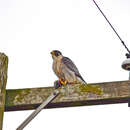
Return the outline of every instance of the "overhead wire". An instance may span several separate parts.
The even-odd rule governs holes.
[[[125,43],[117,32],[116,30],[108,19],[99,6],[96,2],[97,1],[93,0],[94,3],[100,12],[106,20],[107,22],[115,33],[121,42],[122,44],[125,48],[130,55],[130,50],[128,48]]]

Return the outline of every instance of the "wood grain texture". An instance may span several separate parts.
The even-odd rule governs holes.
[[[8,58],[5,54],[1,53],[0,54],[0,130],[2,130],[3,118],[4,113],[5,103],[6,89],[7,75],[8,62]]]
[[[123,103],[128,103],[130,100],[130,81],[118,81],[116,82],[96,83],[90,85],[98,85],[99,88],[102,89],[103,93],[102,95],[98,95],[93,93],[87,92],[82,92],[78,84],[77,85],[69,86],[70,85],[60,88],[59,89],[60,93],[52,102],[48,104],[46,108],[50,108],[67,107],[79,106],[92,105],[104,104]],[[42,87],[44,88],[39,88],[21,89],[7,90],[6,99],[6,105],[5,110],[8,111],[25,110],[29,110],[34,109],[47,99],[47,97],[51,94],[54,89],[54,87]]]

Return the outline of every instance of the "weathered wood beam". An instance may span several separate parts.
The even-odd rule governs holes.
[[[97,85],[102,89],[103,93],[102,95],[98,95],[93,93],[85,92],[81,92],[79,85],[68,86],[58,89],[60,90],[60,94],[49,104],[48,104],[46,108],[52,108],[65,107],[80,106],[91,105],[104,104],[123,103],[128,103],[130,100],[130,81],[120,81],[116,82],[110,82],[102,83],[90,84],[93,85]],[[44,101],[45,101],[54,89],[54,87],[46,87],[42,88],[37,88],[25,89],[21,89],[7,90],[6,99],[6,103],[5,110],[8,111],[27,110],[35,109],[38,106]]]
[[[0,130],[2,130],[3,121],[3,117],[4,113],[5,103],[6,89],[7,75],[8,62],[8,58],[5,54],[1,53],[0,54]]]

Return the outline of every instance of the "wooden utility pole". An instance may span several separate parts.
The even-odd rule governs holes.
[[[6,89],[7,75],[8,62],[8,58],[5,54],[1,53],[0,54],[0,130],[2,130],[3,118],[4,113],[5,103]]]

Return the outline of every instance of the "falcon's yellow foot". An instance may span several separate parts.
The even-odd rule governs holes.
[[[59,81],[62,85],[66,86],[64,85],[67,85],[68,82],[66,80],[64,81],[61,79],[59,79]]]

